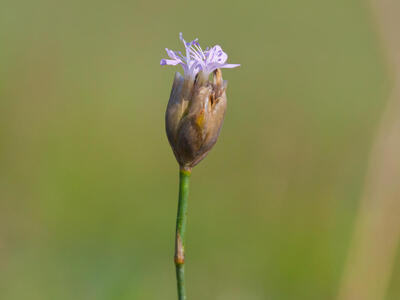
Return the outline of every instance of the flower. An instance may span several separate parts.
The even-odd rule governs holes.
[[[182,65],[184,72],[184,76],[176,72],[165,116],[165,121],[167,137],[177,161],[182,169],[190,170],[204,159],[217,141],[224,118],[227,105],[226,91],[227,87],[227,81],[223,80],[221,68],[233,68],[240,65],[226,63],[228,56],[219,45],[203,51],[197,39],[187,43],[180,33],[180,38],[185,46],[186,54],[166,49],[169,59],[161,59],[161,65]]]
[[[171,59],[162,59],[160,63],[162,65],[172,65],[174,66],[180,64],[184,70],[184,78],[194,79],[199,72],[202,71],[203,76],[207,77],[215,70],[221,68],[234,68],[240,66],[239,64],[228,64],[226,63],[228,56],[218,44],[210,49],[202,50],[197,38],[190,42],[186,42],[183,38],[182,33],[180,33],[180,39],[184,44],[186,52],[185,56],[179,51],[173,51],[167,48],[166,49],[167,54]]]

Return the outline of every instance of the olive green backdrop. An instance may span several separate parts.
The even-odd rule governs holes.
[[[198,37],[202,46],[220,44],[228,54],[230,63],[241,63],[241,68],[222,71],[228,81],[228,110],[219,141],[206,159],[194,169],[191,180],[187,246],[187,286],[190,299],[242,300],[333,300],[337,295],[361,195],[371,146],[390,86],[382,50],[367,1],[355,0],[322,1],[318,0],[294,1],[263,0],[235,1],[26,1],[3,0],[0,12],[0,298],[7,300],[171,300],[176,299],[173,253],[178,184],[178,168],[164,133],[164,113],[176,67],[161,67],[158,61],[166,56],[164,48],[183,50],[177,34],[182,31],[187,40]],[[387,300],[400,299],[400,264],[398,260]]]

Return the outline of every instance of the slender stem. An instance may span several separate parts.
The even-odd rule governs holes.
[[[174,260],[176,267],[177,284],[178,292],[178,300],[187,300],[186,295],[184,274],[185,248],[185,237],[187,218],[187,203],[189,191],[189,181],[191,170],[181,168],[180,171],[179,194],[179,198],[177,218],[176,229],[175,254]]]

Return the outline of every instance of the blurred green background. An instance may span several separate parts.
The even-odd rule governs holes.
[[[0,17],[0,299],[11,300],[83,299],[87,300],[176,299],[173,253],[177,201],[178,167],[164,133],[164,114],[174,74],[179,68],[159,66],[159,61],[166,56],[164,47],[180,50],[179,31],[188,40],[198,37],[203,46],[220,44],[228,54],[230,63],[241,63],[241,68],[224,71],[224,78],[229,80],[227,114],[219,141],[207,158],[194,169],[191,182],[187,247],[187,285],[190,299],[245,300],[324,300],[335,299],[343,272],[368,163],[368,157],[390,86],[382,50],[367,1],[355,0],[322,1],[318,0],[294,1],[263,0],[235,1],[53,1],[47,0],[27,1],[2,0]],[[400,299],[400,262],[396,264],[387,299]]]

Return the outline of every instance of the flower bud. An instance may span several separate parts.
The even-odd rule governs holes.
[[[177,160],[181,168],[190,169],[199,163],[209,152],[216,142],[223,122],[227,104],[226,93],[227,82],[222,80],[222,73],[220,69],[216,69],[213,73],[213,80],[211,81],[203,72],[199,72],[194,81],[189,79],[185,79],[178,73],[176,73],[172,88],[170,97],[166,112],[166,131],[168,139]]]

